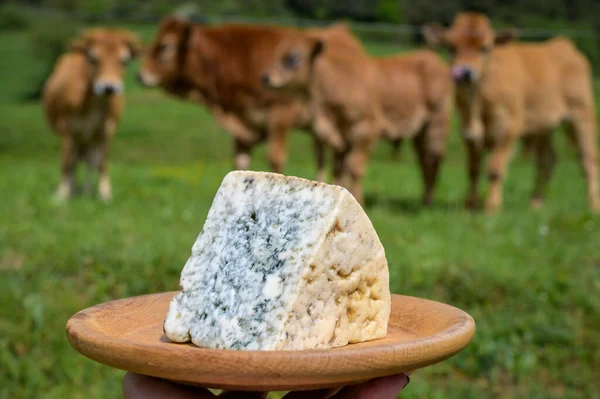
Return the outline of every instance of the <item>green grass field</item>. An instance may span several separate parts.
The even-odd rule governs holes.
[[[80,309],[111,299],[177,289],[179,273],[202,226],[217,187],[232,165],[230,139],[201,107],[167,98],[161,91],[141,89],[133,81],[136,64],[129,68],[126,111],[111,150],[114,201],[108,206],[93,198],[79,197],[64,206],[54,206],[50,198],[58,180],[58,141],[44,122],[40,105],[15,100],[27,91],[38,66],[30,58],[26,33],[0,35],[0,398],[119,398],[123,373],[86,359],[69,346],[64,329],[67,319]],[[389,146],[382,142],[373,155],[364,184],[368,202],[367,210],[387,251],[393,291],[449,303],[468,311],[478,323],[475,338],[466,350],[450,360],[415,373],[402,398],[599,398],[600,386],[600,219],[587,212],[584,183],[574,152],[557,133],[560,161],[551,185],[546,207],[537,213],[527,208],[533,176],[533,163],[519,156],[513,161],[505,191],[505,210],[495,217],[469,213],[462,208],[466,184],[465,155],[456,127],[452,134],[432,209],[420,209],[421,182],[412,152],[407,145],[399,162],[391,161]],[[287,174],[312,178],[315,172],[310,138],[299,132],[292,136]],[[252,169],[267,170],[264,147],[255,153]],[[391,46],[373,45],[368,48],[382,54],[396,50]]]

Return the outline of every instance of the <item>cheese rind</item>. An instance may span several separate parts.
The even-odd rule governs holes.
[[[180,282],[182,291],[171,302],[164,324],[165,335],[174,342],[191,342],[201,347],[252,350],[295,350],[333,347],[385,337],[390,309],[389,276],[384,250],[366,214],[348,191],[340,187],[270,173],[237,171],[228,173],[216,195],[203,228],[192,249],[192,254],[183,269]]]

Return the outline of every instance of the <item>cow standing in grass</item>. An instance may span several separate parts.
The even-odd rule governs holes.
[[[402,140],[411,139],[416,152],[424,184],[422,204],[426,206],[431,205],[435,184],[446,149],[446,143],[450,128],[453,104],[453,83],[448,79],[449,67],[440,57],[430,50],[420,50],[412,53],[374,58],[379,77],[376,87],[378,100],[381,104],[385,125],[382,136],[391,141],[393,145]]]
[[[453,56],[452,76],[457,85],[456,100],[462,121],[464,140],[468,148],[470,187],[466,203],[473,208],[478,204],[478,182],[484,149],[488,148],[491,152],[488,164],[489,192],[484,206],[489,213],[502,207],[502,187],[507,174],[507,166],[517,140],[524,137],[535,144],[537,172],[532,198],[532,207],[542,206],[547,185],[556,162],[551,133],[564,122],[569,136],[573,137],[579,149],[581,163],[587,180],[587,191],[590,208],[594,211],[600,211],[598,179],[597,130],[591,72],[588,60],[578,51],[570,40],[560,37],[537,44],[507,44],[512,37],[510,31],[495,33],[487,16],[477,13],[462,13],[457,16],[449,29],[436,25],[428,25],[424,31],[426,39],[433,45],[445,45]]]
[[[235,169],[249,169],[253,146],[263,141],[268,141],[268,155],[270,166],[273,171],[281,173],[287,158],[286,140],[291,128],[308,128],[308,110],[302,102],[283,93],[273,92],[262,85],[261,76],[270,53],[292,29],[262,26],[226,25],[207,27],[196,25],[190,22],[174,18],[166,18],[162,22],[154,39],[148,49],[138,74],[138,81],[147,86],[159,86],[174,95],[198,102],[206,106],[215,117],[220,126],[234,138]],[[324,155],[322,147],[317,139],[314,145],[317,153],[317,180],[323,180]]]
[[[295,94],[309,103],[311,111],[311,129],[335,150],[334,171],[336,183],[346,185],[359,201],[363,201],[362,182],[371,150],[377,139],[383,136],[397,145],[404,139],[413,139],[425,185],[422,201],[426,206],[431,203],[434,185],[445,149],[452,109],[452,81],[448,78],[449,68],[436,54],[429,50],[419,51],[411,54],[374,58],[366,53],[360,43],[345,25],[338,25],[326,31],[316,29],[291,35],[275,49],[274,62],[266,72],[265,83],[271,88]]]
[[[122,30],[92,29],[84,32],[81,36],[70,43],[69,52],[60,57],[44,87],[43,96],[43,105],[48,122],[61,139],[61,180],[55,195],[58,201],[68,200],[75,190],[76,165],[80,160],[88,163],[88,178],[85,185],[86,191],[91,190],[93,172],[99,172],[98,189],[100,197],[106,201],[111,200],[112,194],[108,165],[108,145],[114,134],[123,109],[123,81],[124,69],[128,62],[138,54],[139,43],[132,33]]]

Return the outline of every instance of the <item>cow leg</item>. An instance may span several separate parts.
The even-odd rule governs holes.
[[[255,132],[250,129],[233,113],[224,111],[219,107],[212,107],[211,110],[219,126],[226,131],[237,140],[250,144],[257,142],[261,138]]]
[[[593,213],[600,212],[600,202],[598,180],[598,159],[597,128],[595,118],[591,113],[580,111],[574,111],[574,118],[571,122],[572,135],[576,136],[576,142],[579,150],[580,162],[584,172],[587,183],[587,194],[590,208]]]
[[[530,139],[529,143],[536,150],[536,176],[531,203],[531,207],[535,209],[540,208],[543,204],[544,199],[548,183],[550,179],[556,163],[556,153],[553,146],[551,133],[550,132],[540,137]]]
[[[92,192],[93,183],[97,174],[98,176],[98,184],[100,181],[99,174],[103,160],[104,154],[104,145],[97,143],[92,143],[86,150],[85,157],[88,167],[85,185],[84,186],[84,191],[86,195],[90,195]],[[110,192],[110,181],[108,191]]]
[[[398,139],[396,139],[391,141],[392,150],[391,152],[391,156],[392,160],[397,161],[400,159],[400,150],[402,146],[403,142],[402,138]]]
[[[506,176],[507,166],[511,156],[516,138],[516,134],[512,133],[506,133],[500,136],[492,151],[488,165],[488,175],[489,187],[485,207],[487,213],[492,213],[498,210],[502,207],[502,192],[504,180]]]
[[[425,131],[421,131],[413,140],[413,143],[419,164],[420,169],[424,185],[424,192],[422,200],[423,205],[429,205],[431,200],[429,191],[430,191],[428,180],[428,165],[427,152],[425,144]]]
[[[575,131],[572,123],[566,123],[564,127],[564,131],[566,135],[567,140],[569,144],[573,146],[573,148],[578,148],[577,139]]]
[[[335,151],[334,154],[333,170],[334,184],[345,187],[347,182],[345,180],[344,169],[345,159],[348,151]]]
[[[233,113],[224,111],[221,107],[211,107],[211,110],[219,126],[234,138],[234,169],[239,170],[245,170],[249,169],[251,161],[251,149],[253,145],[261,140],[261,136],[249,128]]]
[[[337,127],[330,117],[322,114],[317,114],[315,118],[313,125],[313,130],[319,139],[326,143],[336,151],[344,151],[346,146],[344,138]]]
[[[424,133],[420,133],[414,140],[414,144],[422,174],[422,176],[424,183],[424,190],[422,200],[422,206],[430,206],[432,201],[434,187],[436,182],[440,164],[443,157],[443,155],[440,151],[436,151],[429,146],[427,135]]]
[[[100,197],[103,201],[108,202],[112,199],[112,188],[110,180],[109,172],[108,151],[108,142],[100,142],[94,149],[94,160],[97,165],[99,175],[98,182],[98,192]]]
[[[247,144],[243,141],[238,139],[234,139],[234,169],[239,170],[248,170],[250,166],[251,158],[251,146]]]
[[[478,207],[479,203],[478,186],[481,169],[481,163],[483,156],[483,146],[480,140],[472,139],[466,139],[465,141],[468,153],[468,161],[469,187],[467,197],[465,203],[467,208],[474,209]]]
[[[434,189],[439,171],[440,165],[443,159],[446,149],[446,139],[449,132],[449,127],[451,116],[451,102],[447,100],[432,116],[428,124],[422,133],[415,138],[415,143],[417,151],[422,158],[421,165],[423,171],[424,185],[424,191],[422,199],[422,203],[425,207],[431,205]]]
[[[91,194],[92,190],[93,183],[96,173],[98,169],[98,163],[96,160],[97,156],[96,153],[96,149],[93,145],[85,149],[82,155],[86,162],[87,168],[85,180],[83,188],[83,192],[86,196]]]
[[[521,143],[522,151],[521,153],[523,157],[528,158],[537,151],[537,142],[536,137],[532,136],[526,136],[521,139]]]
[[[110,141],[115,133],[117,125],[117,121],[112,118],[106,119],[100,141],[93,147],[94,151],[93,160],[95,165],[97,165],[99,178],[98,179],[98,192],[100,197],[104,202],[108,202],[112,200],[112,187],[110,182],[108,153]]]
[[[275,126],[270,129],[268,148],[268,156],[271,170],[276,173],[282,173],[283,171],[284,165],[287,159],[287,150],[286,145],[289,128],[286,126]]]
[[[61,137],[61,180],[59,184],[54,197],[57,202],[63,202],[69,199],[73,193],[74,189],[76,167],[78,156],[76,146],[72,137],[68,134],[63,134]]]
[[[313,137],[313,142],[317,169],[315,181],[326,182],[325,167],[325,144],[316,137]]]
[[[363,204],[364,202],[362,186],[362,180],[366,170],[367,163],[371,148],[375,140],[365,137],[358,140],[353,144],[344,160],[344,168],[348,173],[350,180],[350,184],[349,189],[359,203]]]

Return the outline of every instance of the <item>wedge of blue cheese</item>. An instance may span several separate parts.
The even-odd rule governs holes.
[[[172,299],[164,324],[164,332],[169,339],[176,342],[192,342],[200,347],[245,350],[299,350],[338,347],[353,343],[383,338],[386,334],[390,310],[389,274],[384,249],[369,219],[355,198],[345,188],[271,173],[235,171],[225,177],[216,195],[203,228],[192,249],[192,254],[183,269],[180,281],[181,292]]]

